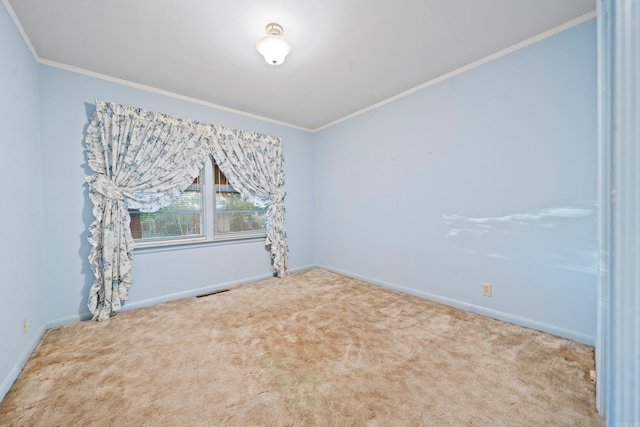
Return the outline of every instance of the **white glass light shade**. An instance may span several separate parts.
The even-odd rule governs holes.
[[[256,44],[256,48],[260,54],[264,56],[266,62],[273,65],[278,65],[284,62],[286,57],[291,51],[291,44],[281,36],[283,32],[282,27],[277,24],[269,24],[266,28],[268,35],[258,40]]]

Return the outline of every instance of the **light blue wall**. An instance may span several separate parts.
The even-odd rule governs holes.
[[[45,259],[46,316],[51,325],[76,320],[87,315],[86,299],[93,279],[87,259],[90,248],[87,229],[93,217],[84,178],[88,174],[84,141],[84,132],[94,109],[94,99],[102,99],[211,123],[260,132],[282,138],[285,158],[286,212],[285,219],[290,249],[290,268],[295,269],[311,266],[315,263],[313,215],[312,135],[306,132],[257,120],[150,92],[48,66],[41,65],[39,70],[41,105],[42,152],[45,160],[42,167],[45,213],[44,221]],[[271,272],[270,257],[262,242],[249,243],[150,253],[135,253],[132,270],[133,282],[126,307],[134,307],[196,293],[203,290],[268,276]]]
[[[93,278],[88,265],[87,227],[93,219],[84,179],[87,174],[84,134],[96,98],[282,137],[284,144],[286,184],[286,220],[290,249],[290,267],[295,270],[316,264],[432,298],[588,342],[595,337],[596,289],[596,166],[595,23],[591,21],[323,131],[312,134],[193,103],[35,63],[3,6],[0,11],[0,117],[3,183],[2,200],[11,200],[18,209],[2,211],[0,221],[5,225],[0,262],[4,295],[1,305],[0,397],[5,393],[46,326],[73,321],[87,315],[86,297]],[[260,242],[135,254],[129,308],[270,275],[269,255]],[[481,282],[493,283],[493,298],[480,297]],[[28,319],[28,334],[21,336],[20,319]]]
[[[39,134],[37,65],[3,5],[0,5],[0,153],[0,199],[3,207],[0,211],[0,222],[2,229],[0,240],[0,264],[2,297],[0,303],[0,400],[8,390],[35,345],[44,331],[45,323],[44,310],[42,232],[42,219],[41,156]],[[27,333],[23,337],[21,329],[21,319],[27,319]]]
[[[319,265],[470,309],[592,343],[596,332],[596,282],[597,260],[596,234],[597,164],[596,127],[596,20],[590,21],[313,135],[314,147],[316,226],[316,258]],[[481,297],[481,283],[493,284],[493,297]]]

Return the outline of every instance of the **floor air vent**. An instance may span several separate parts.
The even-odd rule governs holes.
[[[225,292],[227,292],[231,289],[226,288],[228,289],[223,289],[217,290],[196,296],[196,298],[200,298],[209,296]]]

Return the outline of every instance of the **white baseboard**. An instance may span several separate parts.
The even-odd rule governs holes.
[[[20,356],[17,362],[11,370],[0,386],[0,401],[2,401],[24,367],[32,353],[43,337],[47,329],[45,326],[37,333],[36,333]]]
[[[312,265],[303,266],[301,267],[291,268],[287,271],[289,271],[289,273],[294,273],[300,271],[308,270],[313,268],[317,268],[318,267],[316,264],[312,264]]]
[[[265,279],[272,278],[273,274],[265,274],[236,280],[184,291],[141,300],[129,303],[125,301],[122,307],[121,311],[125,311],[179,299],[186,298],[207,293],[226,288],[232,287]],[[46,325],[46,329],[86,320],[91,319],[92,315],[87,310],[87,312],[70,316],[49,320]],[[307,266],[297,267],[289,269],[290,273],[309,269],[315,267],[315,265],[309,265]]]
[[[125,303],[122,308],[123,311],[139,308],[179,299],[191,297],[211,292],[218,290],[241,285],[257,281],[273,278],[273,274],[269,273],[226,282],[185,291],[142,300],[131,303]],[[306,266],[288,269],[290,273],[311,268],[314,266]]]
[[[289,269],[290,273],[316,268],[320,268],[387,288],[392,289],[465,310],[555,335],[589,345],[595,345],[595,337],[525,318],[452,299],[421,291],[396,284],[364,276],[322,265],[308,265]],[[31,342],[25,349],[18,361],[0,386],[0,402],[7,393],[27,362],[31,354],[42,338],[47,330],[54,327],[90,319],[92,314],[87,312],[80,314],[49,320],[39,333],[35,335]],[[204,287],[143,300],[123,306],[122,310],[129,310],[178,299],[199,295],[217,290],[266,279],[274,276],[266,274]]]
[[[340,274],[387,288],[396,290],[447,305],[493,318],[547,333],[585,344],[595,346],[595,337],[549,324],[518,316],[453,299],[410,288],[393,283],[380,280],[356,274],[346,271],[322,265],[317,265],[317,267]]]

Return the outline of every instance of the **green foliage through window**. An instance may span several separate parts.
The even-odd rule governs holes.
[[[151,213],[147,213],[135,211],[130,211],[132,235],[134,239],[151,239],[177,237],[194,236],[201,235],[203,204],[201,191],[203,186],[196,184],[192,184],[185,192],[170,205],[156,212]]]
[[[241,196],[228,182],[217,166],[213,163],[214,181],[211,185],[203,185],[200,177],[196,178],[191,186],[170,205],[154,213],[145,213],[134,210],[130,211],[132,237],[139,241],[157,241],[193,238],[226,238],[240,237],[264,232],[266,228],[266,208],[260,208],[249,202],[243,200]],[[208,215],[214,219],[211,227],[204,227],[207,216],[205,211],[206,199],[216,197],[209,203],[214,206],[214,213]]]
[[[266,208],[258,208],[253,204],[243,200],[240,194],[236,192],[222,191],[216,193],[216,233],[231,233],[251,231],[260,231],[265,230],[266,224]]]

